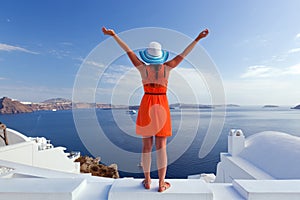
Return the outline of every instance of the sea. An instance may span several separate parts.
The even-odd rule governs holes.
[[[227,152],[227,138],[231,129],[241,129],[246,137],[262,131],[277,131],[300,136],[300,110],[292,109],[286,106],[266,108],[261,106],[241,106],[234,107],[206,109],[171,109],[171,113],[173,132],[173,136],[168,139],[168,157],[170,161],[168,167],[166,178],[185,178],[189,175],[205,173],[216,173],[217,165],[220,160],[220,152]],[[119,172],[121,177],[132,177],[139,178],[143,177],[142,170],[140,165],[140,159],[133,160],[125,155],[133,154],[138,156],[141,152],[142,144],[141,138],[134,135],[134,123],[137,115],[130,113],[126,110],[122,109],[104,110],[95,108],[94,112],[99,126],[98,128],[88,127],[85,134],[93,133],[90,138],[89,142],[84,141],[82,133],[78,130],[78,125],[74,121],[74,116],[72,110],[46,111],[39,111],[31,113],[0,115],[0,122],[4,123],[8,127],[18,131],[27,136],[32,137],[44,137],[50,140],[54,146],[63,146],[67,148],[67,151],[79,151],[82,155],[86,155],[96,157],[102,157],[101,162],[108,165],[115,162],[119,167]],[[76,110],[77,114],[84,116],[85,120],[90,121],[96,120],[91,116],[89,120],[89,112],[82,110]],[[157,178],[156,163],[155,156],[152,160],[152,177]],[[199,151],[203,145],[206,152],[204,156],[199,156]],[[127,170],[123,165],[129,165],[137,170]],[[104,133],[106,139],[104,140],[95,138]],[[116,149],[127,153],[116,154],[112,149]],[[90,150],[97,149],[104,149],[99,147],[105,147],[105,149],[96,153]],[[210,140],[211,148],[202,144]],[[101,127],[101,133],[99,133],[99,127]],[[107,142],[113,144],[108,146]],[[215,129],[211,126],[217,126]],[[210,127],[212,131],[208,131]],[[155,147],[153,151],[155,155]]]

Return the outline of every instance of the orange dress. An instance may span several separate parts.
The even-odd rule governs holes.
[[[158,136],[161,137],[167,137],[172,135],[172,129],[170,112],[169,105],[166,93],[167,89],[168,79],[170,68],[164,64],[158,65],[145,65],[139,68],[141,74],[143,85],[144,91],[145,93],[141,101],[136,122],[136,133],[144,137]]]

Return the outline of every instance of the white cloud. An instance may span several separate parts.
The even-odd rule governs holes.
[[[133,100],[132,98],[136,96],[137,96],[137,99],[141,96],[141,94],[137,94],[138,90],[142,85],[140,76],[138,72],[135,68],[131,67],[126,69],[126,66],[123,67],[119,66],[113,66],[114,68],[116,67],[120,67],[121,72],[108,72],[103,74],[103,78],[99,84],[98,87],[98,92],[97,94],[101,100],[102,101],[105,99],[110,101],[111,103],[116,104],[121,104],[126,105],[130,102],[134,104],[138,104],[139,100]],[[100,94],[99,91],[103,91]]]
[[[210,72],[199,72],[193,68],[187,68],[179,67],[172,71],[169,80],[169,89],[176,97],[179,102],[193,103],[208,104],[222,104],[224,99],[224,88],[219,86],[223,85],[222,84],[221,79],[217,76]]]
[[[284,54],[273,56],[272,57],[271,61],[280,62],[286,61],[288,57],[288,53],[284,53]]]
[[[295,79],[293,80],[288,80],[279,77],[271,79],[250,79],[228,80],[224,81],[224,83],[226,94],[227,103],[234,103],[244,105],[264,105],[269,104],[294,106],[299,103],[300,95],[300,91],[296,89],[296,86],[300,84],[300,80]]]
[[[2,77],[0,77],[0,82],[2,80],[6,80],[6,78]]]
[[[223,81],[226,95],[226,103],[234,103],[244,105],[256,104],[257,105],[271,104],[284,105],[289,105],[293,106],[300,98],[300,91],[295,91],[295,87],[300,84],[300,79],[292,75],[300,74],[300,64],[280,69],[269,66],[251,66],[244,75],[244,79],[227,80]],[[141,98],[143,93],[142,85],[140,76],[138,72],[134,67],[119,65],[108,66],[108,68],[102,76],[97,88],[92,88],[89,90],[85,88],[80,96],[83,98],[90,97],[93,92],[92,99],[96,98],[96,102],[102,102],[127,105],[139,104]],[[194,69],[181,67],[175,69],[171,72],[169,80],[168,95],[170,103],[178,102],[210,104],[217,103],[213,102],[212,96],[212,92],[217,91],[218,94],[223,95],[223,92],[218,90],[221,88],[215,88],[214,85],[219,79],[209,73],[199,73]],[[103,67],[100,63],[93,61],[89,63],[90,67],[94,66]],[[90,80],[93,74],[87,77]],[[99,75],[95,77],[99,79]]]
[[[138,104],[143,93],[141,78],[139,72],[132,66],[114,65],[102,75],[101,80],[98,85],[97,92],[97,96],[101,99],[103,99],[99,101],[107,100],[111,99],[111,102],[115,104],[126,104],[129,102],[133,103]],[[177,68],[171,71],[168,90],[169,98],[170,102],[200,103],[206,104],[210,104],[212,100],[210,94],[210,90],[220,89],[213,87],[216,82],[216,78],[209,74],[199,74],[195,69],[191,68]],[[210,83],[210,88],[206,87]]]
[[[299,75],[300,73],[300,62],[299,64],[292,66],[291,66],[287,68],[285,68],[285,71],[284,69],[283,74],[290,75]]]
[[[87,61],[83,64],[92,65],[90,66],[100,67],[101,68],[105,66],[104,64],[100,63],[99,63],[95,61],[87,60],[89,61]]]
[[[245,39],[244,39],[240,41],[236,41],[238,42],[233,45],[237,47],[242,47],[247,46],[248,49],[250,44],[251,47],[264,47],[268,46],[272,42],[268,35],[262,34],[260,35],[254,35]]]
[[[247,71],[243,74],[242,73],[241,78],[249,78],[253,77],[258,78],[269,77],[273,75],[274,75],[275,71],[273,68],[267,66],[261,65],[255,65],[257,66],[252,66],[248,67]]]
[[[250,66],[245,73],[240,76],[243,79],[228,80],[224,81],[227,99],[227,102],[232,103],[245,104],[262,105],[267,104],[286,105],[293,106],[299,102],[300,96],[300,91],[296,89],[299,84],[300,86],[300,80],[298,77],[300,74],[300,63],[295,65],[282,68],[277,68],[269,66]]]
[[[247,71],[240,76],[242,78],[267,78],[278,77],[288,75],[299,75],[300,73],[300,62],[299,64],[292,66],[284,68],[276,68],[268,66],[260,65],[256,66],[252,66],[248,67]]]
[[[28,53],[33,54],[39,54],[36,52],[34,52],[24,48],[16,46],[14,46],[6,44],[0,43],[0,51],[9,51],[7,52],[14,51],[19,51]]]
[[[265,61],[265,63],[269,63],[280,62],[286,61],[289,57],[294,55],[295,54],[300,52],[300,48],[294,48],[277,55],[273,55],[271,59]]]
[[[53,49],[51,50],[48,51],[48,52],[59,59],[66,58],[64,57],[69,57],[71,52],[69,50],[65,50],[59,49],[60,50]]]
[[[15,85],[6,85],[0,84],[0,88],[1,94],[0,98],[4,96],[6,96],[14,99],[18,99],[21,101],[41,102],[47,99],[58,97],[66,98],[68,99],[72,99],[72,88],[60,88],[62,87],[55,88],[51,88],[43,86],[35,86]]]
[[[296,36],[296,39],[300,39],[300,34],[299,32]]]
[[[117,84],[120,80],[121,79],[129,77],[129,78],[133,78],[137,76],[139,77],[138,69],[137,71],[133,66],[119,65],[109,65],[111,66],[107,66],[102,73],[101,75],[100,73],[98,74],[102,76],[97,78],[101,79],[101,83],[99,84],[113,84],[113,85]],[[105,66],[105,65],[94,61],[87,61],[87,64],[100,68],[106,67]],[[133,72],[128,74],[127,73],[131,71]]]
[[[293,48],[295,49],[290,49],[288,52],[289,54],[294,53],[300,52],[300,48]]]
[[[59,44],[66,46],[73,46],[73,43],[69,42],[62,42]]]
[[[84,63],[82,63],[78,72],[76,75],[76,79],[82,83],[80,84],[86,83],[84,84],[94,83],[94,82],[99,80],[99,76],[101,72],[105,66],[104,64],[94,61],[90,60],[86,61],[80,59],[82,58],[80,58],[76,60],[79,60],[83,62]]]

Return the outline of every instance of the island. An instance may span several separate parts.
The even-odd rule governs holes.
[[[296,106],[291,108],[292,109],[300,109],[300,104]]]
[[[228,104],[224,106],[228,107],[240,107],[240,105],[234,104]]]
[[[175,104],[170,104],[170,108],[173,109],[213,109],[214,107],[215,106],[209,105],[197,104],[193,104],[177,103],[173,103]]]
[[[264,105],[263,108],[278,108],[280,106],[274,105]]]

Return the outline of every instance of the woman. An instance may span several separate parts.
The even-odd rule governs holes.
[[[121,47],[127,54],[134,66],[139,70],[142,80],[145,93],[141,101],[136,122],[136,133],[142,136],[143,145],[142,152],[142,164],[145,178],[142,183],[146,189],[150,189],[151,185],[150,169],[151,167],[151,155],[153,143],[153,138],[155,138],[155,143],[157,154],[157,164],[159,180],[159,187],[158,191],[162,192],[170,188],[171,184],[165,181],[167,166],[167,154],[166,150],[167,138],[172,135],[171,119],[167,96],[166,96],[169,72],[174,68],[187,56],[197,43],[201,39],[208,35],[208,30],[206,29],[200,33],[194,41],[186,47],[184,51],[171,60],[167,61],[169,53],[161,49],[161,45],[156,42],[151,42],[148,48],[140,52],[141,61],[134,52],[129,48],[125,42],[120,39],[114,30],[103,27],[102,30],[104,34],[112,36]]]

